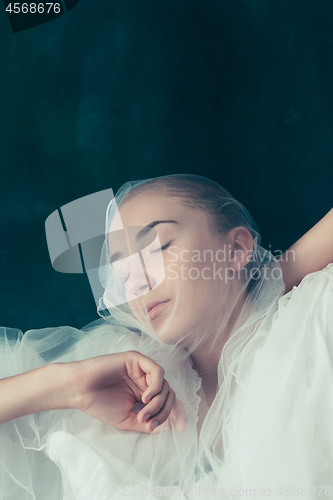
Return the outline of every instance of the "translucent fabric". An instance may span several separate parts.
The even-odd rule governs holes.
[[[232,390],[223,408],[217,398],[211,406],[198,433],[197,424],[202,418],[200,410],[200,380],[187,357],[169,356],[169,346],[156,348],[148,337],[115,325],[109,320],[100,320],[81,332],[67,327],[27,331],[22,340],[20,332],[9,329],[1,329],[1,377],[8,376],[41,366],[44,361],[67,361],[134,348],[147,354],[166,369],[166,377],[184,405],[188,416],[187,432],[181,433],[174,428],[149,435],[117,430],[76,410],[43,412],[13,420],[0,426],[1,448],[0,498],[11,498],[16,500],[45,499],[105,500],[143,495],[147,498],[160,498],[164,490],[166,497],[198,499],[213,488],[225,498],[241,498],[250,487],[255,489],[250,498],[262,498],[262,487],[275,498],[280,498],[277,492],[281,486],[284,493],[290,486],[307,498],[319,492],[318,486],[332,486],[333,468],[333,426],[331,417],[333,410],[333,264],[324,270],[307,276],[299,286],[278,300],[256,327],[255,334],[240,355]],[[222,453],[213,448],[216,416],[222,412],[225,416],[221,433],[224,445]],[[5,343],[6,333],[11,340]]]
[[[192,176],[174,177],[158,190],[162,207],[140,211],[148,196],[156,194],[156,183],[148,181],[127,184],[109,205],[106,220],[106,237],[101,257],[100,278],[105,291],[99,303],[100,319],[81,330],[65,327],[27,331],[24,336],[17,330],[2,328],[0,334],[0,378],[30,370],[54,361],[65,362],[134,349],[150,357],[165,369],[165,377],[183,405],[187,415],[186,432],[180,433],[172,420],[150,434],[117,430],[77,410],[47,411],[13,420],[0,426],[0,498],[51,500],[103,500],[139,497],[155,499],[162,497],[194,500],[208,496],[220,498],[264,497],[281,498],[289,493],[307,498],[320,494],[318,487],[323,486],[322,495],[328,495],[333,479],[333,313],[333,265],[307,276],[297,288],[285,295],[281,269],[274,257],[260,246],[260,235],[247,210],[224,190]],[[213,249],[216,240],[229,245],[231,236],[236,245],[222,263],[223,270],[228,268],[228,279],[205,279],[188,281],[185,289],[183,276],[169,284],[168,254],[163,251],[163,269],[160,252],[171,235],[175,252],[200,249],[189,245],[190,238],[202,249]],[[145,227],[162,215],[170,215],[180,197],[179,185],[188,202],[186,209],[167,233],[158,229],[146,246],[134,249],[128,228]],[[203,227],[202,213],[215,213],[218,205],[222,214],[212,230]],[[127,252],[120,252],[113,234],[123,228],[126,234]],[[158,253],[150,268],[137,255],[145,250]],[[164,313],[151,313],[159,300],[168,298]],[[202,358],[214,367],[208,378],[199,363]],[[185,306],[189,301],[191,308],[185,328],[177,329],[186,313]],[[189,198],[189,192],[195,193],[195,183],[204,184],[204,190]],[[250,243],[250,261],[243,263],[244,249]],[[111,262],[111,253],[122,253],[123,259]],[[243,262],[242,273],[231,272],[239,262]],[[121,218],[122,227],[115,223],[115,214]],[[124,273],[125,260],[134,256]],[[215,262],[203,263],[211,271]],[[131,298],[124,303],[119,297]],[[235,250],[243,251],[238,258]],[[201,292],[209,295],[208,302]]]

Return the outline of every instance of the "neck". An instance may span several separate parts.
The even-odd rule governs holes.
[[[233,332],[238,318],[243,309],[247,297],[243,295],[237,299],[233,306],[232,311],[225,324],[218,326],[212,327],[210,331],[205,330],[204,336],[208,340],[205,342],[200,342],[200,345],[196,346],[191,353],[191,358],[193,362],[193,367],[197,372],[202,381],[201,385],[206,397],[209,407],[214,399],[218,389],[218,367],[224,345],[225,345]]]
[[[197,372],[202,381],[201,386],[204,392],[209,406],[210,406],[218,390],[218,366],[221,356],[223,348],[228,339],[228,336],[221,333],[214,344],[214,348],[210,345],[201,345],[191,353],[191,358],[193,363],[193,367]]]

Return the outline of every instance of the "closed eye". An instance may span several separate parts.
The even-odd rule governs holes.
[[[157,249],[151,252],[154,253],[158,252],[162,250],[162,251],[169,247],[169,246],[171,242],[168,243],[164,245],[165,246],[160,247]]]
[[[129,272],[125,278],[124,279],[125,284],[128,280],[130,275],[130,274]]]

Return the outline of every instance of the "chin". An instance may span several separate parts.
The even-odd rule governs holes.
[[[184,339],[185,335],[181,328],[175,326],[176,322],[172,320],[168,324],[168,319],[161,321],[158,325],[154,325],[154,322],[151,323],[154,330],[156,334],[160,341],[166,344],[171,345],[181,344],[180,339]]]

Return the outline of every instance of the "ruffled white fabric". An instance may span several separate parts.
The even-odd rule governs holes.
[[[31,330],[24,335],[16,329],[0,328],[0,378],[27,371],[54,361],[66,362],[134,348],[149,356],[165,368],[167,379],[184,405],[188,418],[187,431],[181,434],[176,428],[148,435],[117,430],[76,410],[43,412],[11,421],[0,426],[0,498],[18,500],[105,500],[141,497],[155,499],[163,497],[178,499],[221,498],[282,498],[289,494],[306,498],[333,494],[333,264],[321,271],[308,275],[299,286],[275,302],[256,326],[254,336],[242,349],[234,376],[235,387],[223,409],[226,416],[220,433],[223,437],[223,449],[214,447],[214,423],[220,410],[221,399],[215,398],[198,433],[199,411],[205,411],[205,404],[201,402],[200,379],[185,355],[171,356],[169,346],[156,348],[153,339],[104,319],[99,320],[82,330],[66,327]]]

